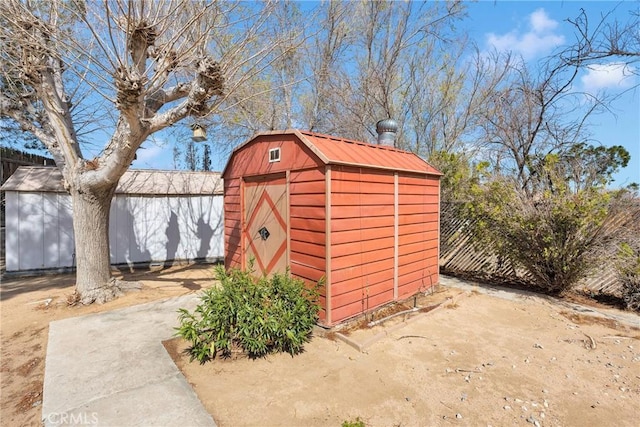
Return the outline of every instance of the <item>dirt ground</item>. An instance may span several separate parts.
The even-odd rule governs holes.
[[[164,343],[209,412],[220,426],[257,425],[316,425],[339,426],[343,421],[360,419],[370,426],[453,425],[636,425],[640,406],[640,329],[608,319],[596,318],[545,297],[516,296],[513,301],[456,289],[443,289],[419,301],[420,306],[439,308],[409,319],[399,316],[377,327],[342,331],[349,341],[366,346],[362,354],[333,334],[315,337],[300,356],[277,355],[257,360],[216,360],[201,366],[182,353],[188,344],[178,339]],[[1,397],[0,425],[17,426],[40,425],[44,369],[49,321],[108,310],[198,291],[212,283],[212,266],[192,265],[157,271],[142,271],[123,275],[129,280],[143,280],[143,289],[103,305],[69,307],[65,299],[73,292],[73,276],[63,275],[4,281],[0,288]],[[597,310],[615,312],[619,311],[601,307]]]
[[[422,300],[419,305],[430,306],[441,302],[440,307],[403,323],[398,317],[384,325],[347,332],[347,338],[357,344],[371,343],[362,354],[332,334],[324,338],[316,337],[306,347],[305,353],[294,357],[278,355],[258,360],[216,360],[203,365],[193,362],[184,353],[188,343],[177,339],[164,343],[177,364],[219,426],[339,426],[345,421],[363,420],[367,426],[411,426],[460,425],[483,426],[525,425],[574,426],[600,425],[637,426],[640,410],[640,329],[611,320],[592,317],[545,297],[517,296],[511,301],[477,293],[448,289]]]
[[[0,426],[41,426],[41,410],[45,360],[49,325],[51,321],[124,307],[195,292],[211,285],[213,278],[213,266],[196,264],[178,266],[156,271],[147,270],[118,274],[128,280],[140,280],[143,284],[142,290],[129,293],[122,297],[102,305],[80,306],[69,306],[66,301],[73,292],[74,276],[69,274],[61,275],[45,275],[31,278],[9,279],[3,278],[0,287]]]

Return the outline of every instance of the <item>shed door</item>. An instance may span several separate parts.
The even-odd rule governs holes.
[[[287,237],[288,221],[288,201],[285,175],[262,177],[245,181],[244,190],[244,205],[245,209],[243,233],[244,245],[244,261],[247,266],[251,258],[255,260],[253,269],[266,275],[276,272],[284,272],[288,264],[288,241]]]

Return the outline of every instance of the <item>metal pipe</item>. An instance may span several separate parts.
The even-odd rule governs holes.
[[[390,119],[381,120],[377,122],[376,126],[376,130],[378,134],[378,144],[393,147],[395,146],[395,140],[396,134],[398,130],[398,124],[395,120],[388,118]]]

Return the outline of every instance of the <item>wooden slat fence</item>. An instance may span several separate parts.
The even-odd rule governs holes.
[[[0,162],[1,166],[0,171],[0,185],[4,183],[15,171],[15,170],[21,166],[38,165],[47,165],[54,166],[55,162],[50,158],[34,154],[27,153],[17,150],[5,147],[0,147]]]
[[[496,277],[515,282],[522,282],[527,280],[527,274],[511,265],[507,260],[502,260],[488,248],[479,248],[470,243],[472,237],[465,226],[465,221],[458,213],[458,208],[455,204],[441,203],[441,243],[439,265],[443,273],[457,274],[469,277],[486,278]],[[621,294],[621,284],[617,278],[613,265],[609,263],[602,266],[590,277],[580,282],[575,288],[591,292],[617,296]]]

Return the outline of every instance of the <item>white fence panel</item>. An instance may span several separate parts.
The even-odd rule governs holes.
[[[117,264],[126,263],[129,255],[130,237],[130,231],[132,228],[132,221],[130,215],[127,214],[128,209],[127,204],[127,198],[117,194],[112,201],[110,212],[110,223],[109,234],[110,246],[111,262]]]
[[[18,193],[12,192],[5,192],[5,267],[7,271],[16,271],[20,269],[19,244],[20,235],[19,232],[20,225],[19,198]]]
[[[60,255],[61,249],[59,243],[59,237],[60,233],[59,224],[59,218],[61,214],[59,211],[57,194],[53,193],[41,193],[42,203],[42,218],[43,224],[42,228],[43,236],[43,268],[56,268],[60,267]]]
[[[27,270],[44,268],[44,258],[43,199],[41,194],[37,193],[22,193],[19,199],[19,240],[18,244],[19,270]]]
[[[166,197],[128,197],[128,210],[125,214],[129,215],[131,220],[131,229],[129,245],[129,257],[128,262],[163,261],[167,260],[166,242],[167,240],[166,233],[168,226],[168,210]]]
[[[57,194],[58,206],[58,232],[59,254],[59,263],[57,267],[64,267],[75,266],[76,257],[73,225],[71,197],[69,195],[59,193]]]
[[[169,245],[173,251],[174,246],[179,259],[220,258],[224,256],[224,225],[222,220],[223,210],[223,197],[214,197],[196,196],[184,200],[172,199],[169,204],[171,209],[169,223],[177,225],[178,232],[166,233],[170,237],[169,242],[178,242],[178,244]],[[180,236],[179,240],[174,237]]]
[[[112,264],[127,264],[176,260],[215,259],[224,257],[223,200],[222,195],[210,196],[190,196],[176,197],[160,196],[148,197],[117,194],[111,204],[109,237]],[[71,199],[69,195],[60,193],[29,193],[6,192],[6,271],[15,271],[48,268],[62,268],[75,266],[75,254]]]

